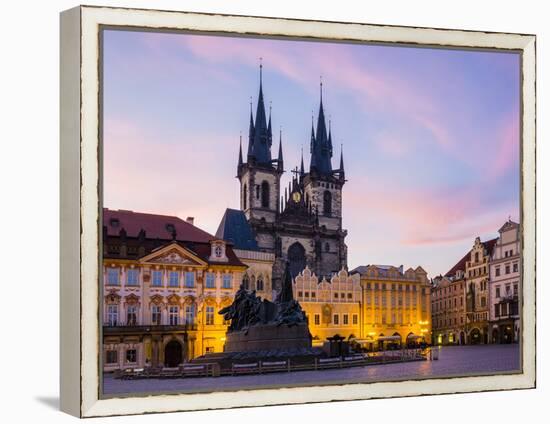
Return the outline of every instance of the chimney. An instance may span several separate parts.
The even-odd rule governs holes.
[[[186,220],[186,222],[192,225],[194,225],[194,217],[187,217]]]

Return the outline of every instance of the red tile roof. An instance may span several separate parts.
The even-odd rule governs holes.
[[[465,272],[465,265],[468,260],[470,256],[470,250],[463,258],[448,271],[448,272],[444,275],[448,277],[456,275],[456,272],[460,270]]]
[[[168,227],[172,225],[176,233],[176,239],[181,241],[198,242],[208,242],[216,237],[175,216],[170,216],[136,212],[124,210],[111,210],[104,207],[103,214],[103,225],[107,227],[107,236],[118,236],[121,229],[124,228],[128,237],[137,237],[141,229],[145,230],[146,238],[153,239],[157,239],[172,240],[172,234]]]
[[[469,259],[470,255],[470,251],[468,251],[465,256],[444,275],[448,277],[450,276],[454,276],[458,270],[465,271],[465,267],[466,263]],[[482,242],[488,255],[491,256],[493,252],[494,247],[498,239],[499,238],[495,238]]]

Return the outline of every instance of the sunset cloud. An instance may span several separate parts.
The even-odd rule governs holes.
[[[250,96],[257,97],[259,57],[263,58],[265,103],[273,102],[273,124],[276,132],[282,126],[285,167],[282,184],[289,184],[289,169],[299,163],[300,148],[304,147],[306,167],[309,163],[308,148],[312,108],[318,109],[320,75],[323,81],[324,110],[331,118],[336,156],[340,153],[339,144],[343,142],[347,180],[342,193],[350,268],[371,262],[423,267],[433,276],[450,268],[471,245],[475,237],[491,238],[507,218],[519,219],[519,58],[514,54],[332,43],[177,34],[105,31],[104,168],[104,206],[196,218],[195,223],[205,230],[214,233],[226,207],[239,207],[239,185],[235,178],[240,131],[246,150]]]

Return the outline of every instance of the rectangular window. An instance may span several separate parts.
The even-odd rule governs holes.
[[[135,349],[130,349],[126,350],[126,362],[129,363],[136,363],[137,361],[137,350]]]
[[[215,288],[215,274],[211,272],[207,272],[209,273],[206,273],[206,279],[205,284],[206,288]]]
[[[169,274],[169,287],[179,287],[179,272],[175,271],[171,271]]]
[[[171,305],[173,306],[169,306],[169,325],[173,325],[172,326],[178,325],[179,307],[177,306]]]
[[[496,298],[500,298],[501,297],[500,294],[500,286],[499,288],[497,285],[495,294]]]
[[[207,306],[206,309],[206,325],[213,325],[214,323],[214,307],[212,306]]]
[[[107,284],[110,285],[119,285],[119,268],[108,268],[107,271]]]
[[[133,326],[137,325],[137,306],[133,305],[128,305],[127,308],[127,325],[129,326]]]
[[[195,306],[193,305],[187,305],[185,309],[185,323],[189,325],[193,325],[195,322]]]
[[[161,323],[161,309],[159,305],[152,305],[151,310],[151,323],[154,325],[160,325]]]
[[[159,287],[160,287],[163,285],[162,280],[162,271],[158,270],[156,270],[152,272],[152,286]]]
[[[352,294],[350,291],[348,294],[347,292],[347,297],[348,299],[352,299]]]
[[[513,266],[513,272],[518,272],[518,263],[514,263]]]
[[[109,304],[107,307],[107,322],[109,326],[116,326],[118,321],[118,305],[116,304]]]
[[[382,324],[386,324],[386,314],[382,314]]]
[[[508,274],[510,273],[510,265],[506,265],[505,268],[505,273]]]
[[[500,267],[496,267],[495,270],[495,275],[496,277],[500,276]]]
[[[333,324],[335,325],[339,325],[339,316],[338,314],[334,314],[333,317]]]
[[[194,287],[195,283],[195,273],[191,271],[185,273],[185,286],[189,288],[190,288]]]
[[[371,282],[367,283],[367,290],[371,290],[371,283],[369,283]]]
[[[137,269],[128,269],[126,273],[127,281],[126,280],[126,285],[131,286],[138,286],[139,284],[139,270]]]
[[[500,310],[499,306],[500,306],[499,304],[495,304],[494,307],[494,314],[496,318],[497,316],[497,319],[500,315]]]
[[[352,325],[357,325],[358,323],[358,316],[357,314],[353,314],[352,317]]]
[[[116,350],[107,350],[106,353],[106,364],[114,364],[118,363],[118,351]]]
[[[343,317],[343,325],[349,325],[349,316],[348,314],[344,314]]]
[[[316,292],[311,292],[311,297],[312,299],[316,298]]]
[[[319,314],[315,314],[314,317],[314,323],[316,326],[320,325],[320,316]]]
[[[302,291],[298,291],[298,297],[303,297],[303,292]]]
[[[232,285],[232,275],[230,274],[223,274],[222,281],[222,288],[227,289],[231,289]]]
[[[516,284],[514,284],[513,289],[513,293],[516,297],[518,294],[518,285]]]

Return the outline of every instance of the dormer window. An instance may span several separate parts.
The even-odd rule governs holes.
[[[226,262],[228,259],[226,253],[226,246],[224,241],[220,240],[213,240],[211,243],[211,247],[210,260],[217,262]]]
[[[111,218],[109,222],[110,225],[114,228],[115,228],[119,227],[120,222],[118,218]]]

